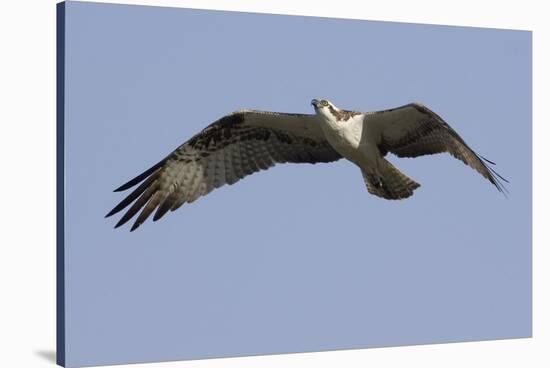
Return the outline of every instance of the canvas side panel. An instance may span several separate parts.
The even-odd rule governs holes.
[[[56,4],[56,57],[57,61],[56,68],[56,86],[57,90],[56,103],[56,176],[56,237],[57,241],[56,246],[56,361],[58,365],[65,366],[65,297],[64,226],[65,222],[64,207],[65,188],[64,183],[64,136],[65,82],[65,2]]]

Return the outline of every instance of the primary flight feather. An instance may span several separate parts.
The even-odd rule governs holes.
[[[360,168],[369,193],[387,199],[402,199],[411,196],[419,184],[402,173],[384,158],[389,151],[399,157],[411,157],[446,152],[473,168],[494,185],[501,193],[506,190],[501,181],[507,181],[486,164],[494,164],[474,152],[455,131],[436,114],[421,104],[413,103],[387,110],[367,113],[339,109],[326,99],[311,101],[316,114],[297,114],[247,110],[233,112],[216,121],[176,149],[157,164],[115,190],[122,191],[138,185],[133,191],[108,213],[107,218],[129,207],[115,227],[123,225],[136,215],[131,231],[136,230],[155,210],[154,222],[185,203],[190,203],[225,184],[231,184],[255,172],[268,169],[278,163],[308,163],[331,162],[344,158],[354,163]]]

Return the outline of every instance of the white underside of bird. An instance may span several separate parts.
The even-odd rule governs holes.
[[[155,210],[154,221],[158,220],[168,211],[174,211],[185,203],[190,203],[225,184],[232,184],[252,173],[269,168],[280,163],[307,163],[332,162],[344,158],[359,167],[369,193],[385,199],[401,199],[409,197],[420,185],[395,168],[385,157],[389,151],[399,157],[412,157],[447,152],[479,172],[502,192],[506,191],[501,181],[506,181],[489,166],[495,164],[474,152],[454,130],[439,116],[421,104],[413,103],[387,110],[374,112],[362,112],[339,109],[326,99],[311,101],[316,114],[300,114],[247,110],[241,110],[224,116],[184,143],[155,165],[114,191],[121,191],[140,184],[137,188],[106,215],[110,216],[130,206],[115,227],[121,226],[140,212],[131,229],[135,231]]]
[[[349,117],[347,120],[339,119],[338,115],[342,111],[329,103],[332,109],[325,109],[316,107],[316,111],[320,118],[321,126],[327,140],[335,150],[345,158],[357,165],[361,170],[367,185],[369,185],[369,180],[372,180],[374,185],[380,188],[386,185],[384,178],[390,176],[398,174],[392,164],[384,158],[378,148],[378,144],[381,140],[381,130],[376,126],[368,126],[365,121],[369,114],[361,113]],[[420,185],[402,175],[402,179],[407,182],[410,193]]]

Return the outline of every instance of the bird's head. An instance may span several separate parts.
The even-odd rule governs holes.
[[[314,107],[316,114],[320,115],[326,118],[326,119],[333,120],[336,116],[339,109],[335,106],[329,101],[325,99],[319,99],[321,100],[313,99],[310,104]]]

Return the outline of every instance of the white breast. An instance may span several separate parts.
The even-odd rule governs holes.
[[[328,141],[334,149],[344,157],[354,162],[358,163],[361,159],[360,146],[361,142],[366,137],[362,137],[363,129],[363,122],[364,114],[352,116],[348,121],[325,120],[322,126],[323,130]]]

